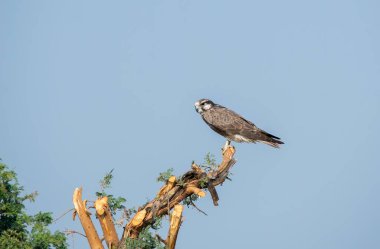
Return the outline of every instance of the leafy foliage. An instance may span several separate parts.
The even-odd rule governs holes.
[[[208,152],[204,158],[204,162],[199,166],[202,168],[207,172],[217,170],[218,166],[219,166],[216,161],[215,156],[209,152]],[[232,182],[231,177],[233,174],[232,172],[228,172],[228,176],[226,179]],[[201,184],[203,183],[201,180]],[[203,187],[202,184],[201,187]],[[205,184],[204,186],[206,186]]]
[[[150,230],[152,228],[148,226],[149,227],[144,228],[140,234],[138,240],[143,242],[142,245],[143,245],[142,249],[164,249],[165,247],[157,238],[155,235],[154,237]]]
[[[198,200],[199,196],[195,194],[193,194],[185,198],[182,202],[182,203],[188,207],[188,206],[193,205],[191,204]]]
[[[100,183],[101,190],[102,192],[106,189],[111,187],[111,182],[113,178],[113,174],[112,174],[114,169],[113,169],[102,178],[104,179],[101,179],[99,183]]]
[[[151,228],[149,227],[145,227],[140,233],[138,238],[136,239],[127,238],[126,241],[126,248],[135,249],[165,249],[165,245],[154,236],[153,235],[150,230]]]
[[[126,208],[123,204],[127,200],[122,197],[114,197],[113,195],[106,193],[106,189],[110,189],[113,177],[113,170],[112,170],[104,176],[100,181],[100,192],[96,192],[96,197],[101,197],[108,196],[108,203],[114,217],[118,211],[123,211],[123,215],[122,219],[126,220],[128,222],[132,216],[132,215],[136,213],[136,208]],[[137,249],[163,249],[165,248],[162,243],[153,234],[152,230],[157,230],[161,228],[162,218],[157,217],[153,224],[143,229],[138,238],[135,239],[127,238],[126,243],[126,248]],[[167,179],[172,175],[173,169],[169,169],[168,171],[160,174],[161,180],[166,182]]]
[[[207,176],[204,177],[199,180],[200,187],[202,188],[206,188],[209,180],[207,177]]]
[[[107,196],[108,198],[108,204],[112,213],[112,215],[116,215],[117,211],[122,211],[126,209],[124,205],[122,204],[126,202],[126,199],[122,197],[114,197],[113,195],[109,194],[106,193],[105,190],[111,188],[111,184],[113,177],[113,169],[103,177],[104,178],[100,180],[100,188],[101,188],[100,192],[96,192],[96,196],[98,197],[102,197]]]
[[[173,168],[170,168],[164,172],[161,172],[157,178],[157,180],[156,178],[157,182],[162,182],[166,183],[168,180],[173,174],[174,170]]]
[[[218,165],[215,158],[215,155],[214,155],[209,152],[208,152],[204,158],[204,162],[200,165],[200,167],[207,171],[209,171],[216,170],[218,167]]]
[[[40,212],[34,215],[26,215],[24,202],[27,200],[34,202],[38,192],[34,192],[30,194],[22,195],[24,189],[18,182],[16,173],[13,171],[8,169],[5,164],[0,163],[0,248],[5,249],[48,249],[53,248],[62,249],[67,248],[66,237],[62,232],[51,233],[48,227],[52,222],[52,214],[48,212]]]
[[[165,249],[165,245],[155,236],[153,235],[152,230],[158,230],[161,228],[162,224],[162,218],[156,218],[154,223],[150,226],[145,227],[140,233],[138,238],[136,239],[127,238],[126,243],[126,248],[137,249]]]

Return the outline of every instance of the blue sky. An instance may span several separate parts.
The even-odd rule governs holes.
[[[236,144],[238,161],[233,170],[233,181],[219,188],[220,206],[215,208],[209,195],[197,203],[209,216],[204,215],[191,208],[184,210],[185,219],[178,238],[178,248],[349,248],[379,248],[380,210],[380,160],[378,151],[380,146],[380,22],[379,1],[178,1],[1,1],[0,9],[0,158],[18,173],[19,179],[28,191],[37,190],[40,194],[36,202],[27,206],[29,212],[52,211],[56,217],[71,207],[74,187],[83,186],[85,198],[93,199],[100,177],[113,168],[115,173],[112,193],[126,197],[128,207],[138,206],[154,196],[161,185],[154,181],[160,172],[172,167],[178,175],[188,170],[192,160],[201,163],[205,154],[211,151],[219,160],[224,139],[209,129],[194,110],[193,103],[200,98],[209,98],[240,113],[265,130],[282,138],[286,143],[279,151],[266,145]],[[79,223],[66,216],[54,225],[53,229],[81,229]],[[75,248],[88,246],[84,239],[75,237]]]

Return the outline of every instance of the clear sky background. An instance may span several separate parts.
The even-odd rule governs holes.
[[[73,206],[71,198],[75,187],[83,186],[85,199],[93,199],[100,178],[114,168],[113,194],[127,197],[127,207],[138,206],[154,196],[160,186],[155,180],[160,172],[172,167],[178,175],[188,170],[192,160],[201,163],[205,154],[210,151],[220,160],[220,149],[225,140],[207,127],[192,106],[199,98],[209,98],[240,113],[265,130],[282,138],[286,144],[279,150],[260,144],[236,144],[238,161],[233,170],[233,181],[219,188],[220,206],[215,208],[209,195],[197,203],[209,216],[201,214],[192,208],[184,210],[185,219],[178,238],[178,248],[259,248],[263,249],[292,248],[314,249],[327,248],[380,248],[380,154],[380,30],[380,1],[325,0],[319,1],[192,1],[0,1],[0,156],[3,162],[18,173],[20,182],[30,192],[36,190],[40,193],[36,202],[28,205],[28,212],[53,211],[55,218]],[[80,224],[68,215],[54,224],[51,229],[81,229]],[[75,248],[87,248],[87,241],[75,236]]]

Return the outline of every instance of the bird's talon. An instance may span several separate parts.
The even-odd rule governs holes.
[[[222,149],[222,154],[224,154],[231,145],[230,146],[230,142],[228,139]]]

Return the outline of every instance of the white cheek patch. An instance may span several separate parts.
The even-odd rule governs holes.
[[[205,110],[209,110],[211,108],[211,104],[205,104],[203,108]]]

